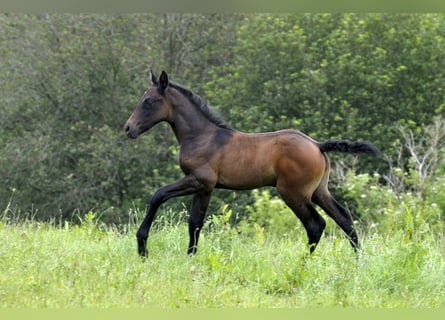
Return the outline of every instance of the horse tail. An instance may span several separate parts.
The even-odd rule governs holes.
[[[331,152],[354,153],[362,153],[371,155],[376,156],[380,152],[378,148],[374,145],[368,141],[358,142],[353,142],[346,140],[341,140],[337,141],[329,141],[321,143],[316,143],[322,152]]]

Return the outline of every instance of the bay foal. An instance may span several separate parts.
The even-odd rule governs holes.
[[[173,183],[158,189],[149,201],[147,213],[137,232],[138,252],[141,256],[147,256],[148,252],[146,246],[150,228],[160,205],[170,198],[187,195],[194,195],[189,218],[189,254],[196,253],[199,236],[214,188],[245,190],[268,186],[275,187],[284,201],[301,221],[307,233],[311,253],[320,240],[326,223],[313,205],[318,205],[335,221],[346,234],[355,249],[360,245],[350,212],[332,197],[328,189],[330,162],[326,152],[363,153],[373,155],[378,154],[378,149],[369,142],[352,142],[345,140],[338,141],[318,142],[299,131],[289,129],[274,132],[251,134],[238,131],[227,126],[204,99],[180,85],[169,81],[167,74],[163,71],[159,78],[151,73],[152,86],[144,94],[126,123],[125,130],[128,137],[134,139],[161,121],[166,121],[171,127],[180,146],[179,161],[184,177]]]

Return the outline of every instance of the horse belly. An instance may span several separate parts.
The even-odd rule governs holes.
[[[266,186],[276,186],[276,178],[271,159],[266,155],[261,156],[259,155],[255,157],[239,157],[235,160],[227,162],[221,166],[216,187],[229,189],[248,190]]]

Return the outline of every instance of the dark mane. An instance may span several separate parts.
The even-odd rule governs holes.
[[[181,93],[186,97],[187,97],[192,104],[197,107],[200,112],[209,120],[218,126],[224,128],[229,128],[225,121],[218,112],[209,105],[207,101],[199,96],[188,89],[179,84],[170,81],[168,85],[177,90]]]

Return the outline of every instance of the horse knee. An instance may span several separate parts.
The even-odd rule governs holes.
[[[158,190],[153,195],[149,200],[148,202],[148,206],[149,208],[158,207],[164,202],[163,197],[163,193]]]

